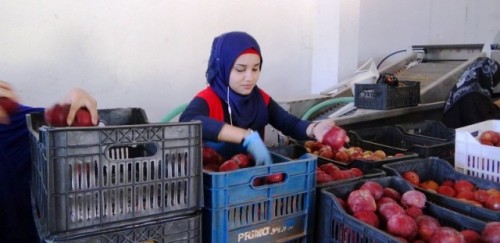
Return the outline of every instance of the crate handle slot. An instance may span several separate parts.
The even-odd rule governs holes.
[[[156,156],[159,151],[158,147],[156,143],[143,143],[145,144],[114,145],[110,146],[106,149],[106,153],[105,153],[109,160],[113,161],[114,160],[125,160],[129,159],[140,158],[151,157]]]

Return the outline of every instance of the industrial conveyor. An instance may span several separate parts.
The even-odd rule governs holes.
[[[306,114],[308,120],[319,120],[333,117],[337,123],[347,129],[368,127],[429,119],[440,119],[445,99],[451,89],[465,69],[478,57],[486,55],[482,52],[483,44],[466,44],[464,45],[420,45],[412,46],[412,52],[408,54],[399,61],[378,70],[379,73],[392,73],[400,80],[419,81],[421,90],[420,98],[421,102],[418,106],[387,110],[349,109],[345,112],[338,113],[339,109],[345,109],[349,102],[329,102],[335,99],[339,100],[352,98],[352,92],[349,85],[337,85],[335,90],[329,89],[319,95],[312,95],[299,99],[279,100],[279,104],[292,114],[302,118]],[[266,140],[268,144],[275,144],[281,142],[280,139],[286,139],[278,134],[272,127],[266,133]],[[321,106],[322,103],[333,103],[329,106]],[[341,81],[346,84],[350,81]],[[313,110],[318,107],[322,108]]]

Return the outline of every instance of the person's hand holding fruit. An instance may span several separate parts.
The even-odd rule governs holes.
[[[66,95],[61,103],[52,106],[45,111],[45,120],[49,125],[58,127],[65,126],[88,126],[97,125],[98,121],[97,104],[96,100],[83,90],[79,88],[75,88]]]
[[[349,142],[349,138],[346,133],[346,131],[338,126],[336,126],[334,121],[330,119],[325,119],[327,120],[322,120],[316,123],[312,123],[308,128],[308,134],[313,134],[313,137],[319,142],[328,145],[333,149],[337,150],[344,146],[345,143]]]

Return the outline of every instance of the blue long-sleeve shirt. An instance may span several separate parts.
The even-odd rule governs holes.
[[[222,110],[224,111],[224,122],[213,119],[209,117],[209,105],[206,100],[200,97],[195,97],[188,105],[185,110],[180,116],[179,121],[184,122],[198,120],[202,122],[202,132],[204,141],[216,142],[219,134],[224,124],[229,124],[230,123],[227,103],[221,99]],[[267,110],[269,119],[268,123],[276,129],[280,131],[284,134],[298,140],[305,140],[309,139],[306,133],[307,126],[311,123],[308,121],[302,120],[286,111],[276,102],[271,98],[269,103],[267,106]],[[265,126],[263,127],[242,127],[245,128],[250,128],[259,132],[263,138]]]
[[[29,133],[26,122],[26,114],[33,112],[38,112],[43,111],[43,108],[37,108],[22,106],[18,112],[10,116],[10,124],[6,125],[0,124],[0,242],[36,242],[38,238],[32,214],[30,186],[31,172],[31,163]]]

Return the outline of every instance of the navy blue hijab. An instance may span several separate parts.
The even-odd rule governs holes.
[[[244,128],[251,128],[257,130],[267,125],[268,121],[267,109],[264,101],[257,86],[253,89],[251,93],[247,95],[240,95],[229,88],[229,77],[234,64],[241,53],[248,49],[252,48],[257,51],[260,57],[260,68],[262,68],[262,57],[259,45],[253,37],[244,32],[227,32],[213,39],[211,52],[206,73],[206,77],[209,84],[216,94],[230,106],[233,125]]]

